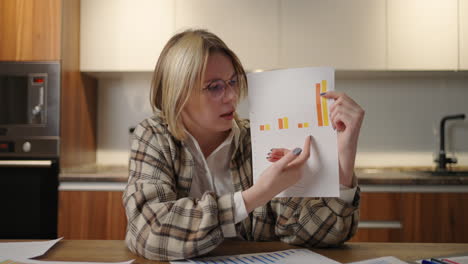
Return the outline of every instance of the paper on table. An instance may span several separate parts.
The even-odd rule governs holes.
[[[408,263],[391,256],[386,256],[388,257],[383,257],[372,259],[357,262],[347,263],[350,264],[406,264]]]
[[[26,259],[2,259],[0,256],[0,263],[5,264],[129,264],[133,262],[133,260],[131,260],[124,262],[79,262],[59,261],[45,261]]]
[[[320,97],[321,91],[334,91],[334,68],[298,68],[248,74],[249,92],[249,102],[252,142],[253,172],[254,182],[271,163],[265,158],[272,148],[282,148],[293,149],[297,147],[303,147],[306,136],[312,135],[311,155],[303,171],[303,177],[299,182],[278,195],[278,197],[339,197],[339,180],[337,142],[337,135],[332,126],[329,117],[329,108],[334,101]]]
[[[48,241],[32,242],[6,242],[0,243],[0,257],[7,258],[18,258],[25,259],[32,258],[40,256],[44,254],[55,244],[63,238],[59,238],[57,239]]]
[[[178,264],[186,263],[221,264],[225,263],[236,264],[243,264],[247,263],[252,264],[263,264],[267,263],[290,264],[314,263],[327,264],[340,264],[340,263],[306,249],[292,249],[288,250],[264,253],[248,254],[225,256],[190,259],[181,261],[172,261],[169,263]]]

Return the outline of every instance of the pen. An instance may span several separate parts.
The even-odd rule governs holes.
[[[421,264],[435,264],[435,263],[429,260],[422,260]]]
[[[430,261],[433,263],[438,264],[448,264],[448,263],[442,260],[437,259],[433,258],[432,257]]]
[[[443,259],[444,262],[451,264],[458,264],[460,263],[447,259]]]

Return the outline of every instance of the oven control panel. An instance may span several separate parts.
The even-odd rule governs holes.
[[[14,152],[14,142],[2,141],[0,141],[0,153],[10,153]]]

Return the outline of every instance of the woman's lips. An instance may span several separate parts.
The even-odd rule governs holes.
[[[222,113],[221,118],[228,120],[232,120],[234,116],[234,112],[231,112],[223,114]]]

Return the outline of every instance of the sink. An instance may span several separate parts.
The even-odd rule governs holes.
[[[462,176],[468,176],[468,171],[436,171],[432,170],[430,171],[414,171],[415,174],[423,175],[438,176],[448,176],[446,177],[453,176],[457,177]]]

